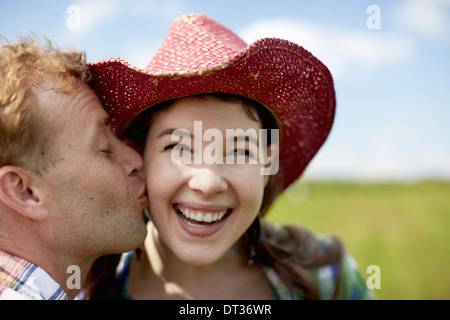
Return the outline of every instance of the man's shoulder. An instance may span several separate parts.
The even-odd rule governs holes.
[[[11,288],[0,284],[0,300],[29,300],[31,299],[27,296]]]
[[[4,251],[0,251],[0,300],[20,299],[45,300],[62,300],[68,298],[66,294],[61,287],[46,271],[35,264],[29,261]]]

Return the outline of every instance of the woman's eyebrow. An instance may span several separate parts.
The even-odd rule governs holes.
[[[163,130],[157,136],[158,139],[166,135],[170,135],[174,134],[180,136],[192,137],[188,130],[184,129],[176,128],[178,129],[172,128],[168,128]]]

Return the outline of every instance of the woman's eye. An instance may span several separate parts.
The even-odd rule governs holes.
[[[191,152],[191,150],[188,146],[181,144],[172,144],[165,147],[165,150],[173,150],[187,152]]]
[[[248,156],[249,154],[248,150],[235,150],[235,154],[238,155]]]
[[[248,157],[249,156],[253,156],[253,155],[250,150],[244,149],[237,149],[235,150],[234,151],[234,155],[240,156],[244,156]]]
[[[227,153],[227,157],[231,157],[248,158],[254,158],[254,153],[248,149],[234,149],[234,150]]]

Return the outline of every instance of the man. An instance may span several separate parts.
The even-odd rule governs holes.
[[[142,159],[134,150],[116,138],[111,129],[110,121],[97,96],[87,83],[91,76],[85,61],[85,55],[71,50],[64,51],[54,48],[48,40],[43,46],[33,37],[22,37],[17,44],[3,44],[0,50],[0,299],[71,299],[76,296],[93,262],[102,255],[125,252],[134,249],[145,239],[146,229],[142,211],[148,205],[145,184],[141,177]]]

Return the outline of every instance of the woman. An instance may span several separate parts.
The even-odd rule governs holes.
[[[93,85],[111,116],[116,134],[137,144],[143,152],[150,200],[148,229],[149,235],[134,260],[133,253],[123,255],[116,273],[117,257],[106,257],[112,261],[99,261],[93,272],[88,298],[167,299],[357,299],[370,298],[370,294],[359,274],[352,259],[345,251],[339,240],[327,235],[316,235],[300,227],[277,226],[264,222],[263,217],[278,194],[297,179],[328,136],[334,118],[335,98],[332,78],[327,68],[317,59],[301,47],[287,41],[276,39],[262,39],[248,46],[230,30],[204,15],[188,15],[175,21],[165,41],[145,70],[136,69],[121,59],[107,60],[91,65],[94,76]],[[265,135],[249,134],[241,140],[238,136],[243,133],[265,132]],[[276,170],[263,171],[272,165]]]

